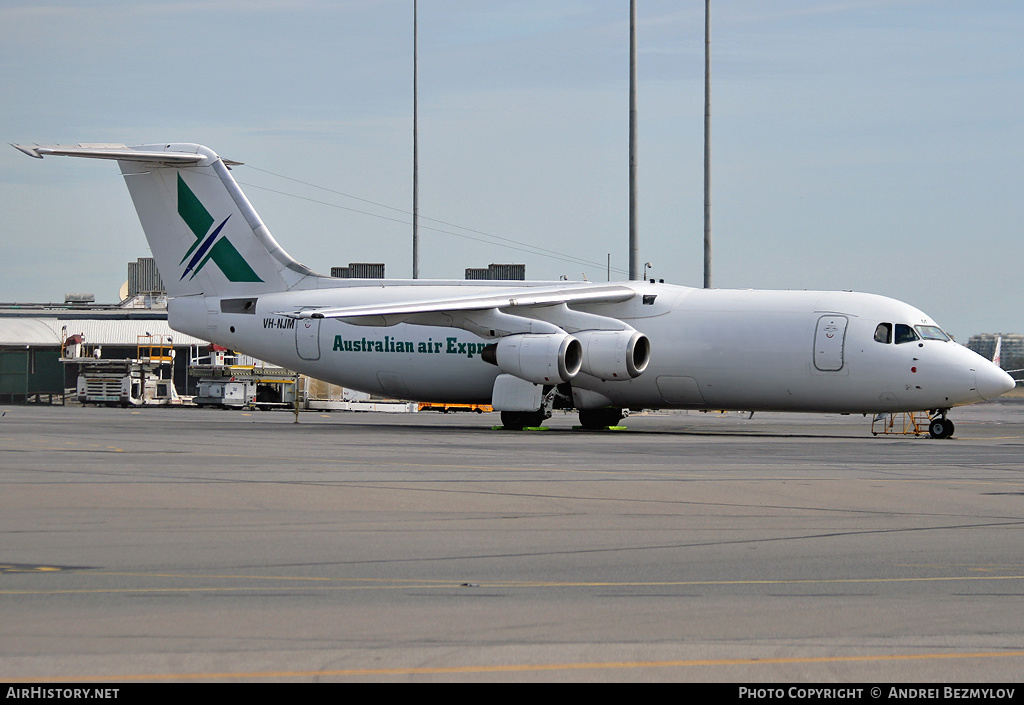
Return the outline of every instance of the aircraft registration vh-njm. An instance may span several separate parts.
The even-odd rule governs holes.
[[[277,243],[231,175],[228,162],[206,147],[193,144],[116,145],[84,144],[73,146],[15,146],[36,158],[53,155],[117,160],[169,295],[169,323],[172,328],[334,384],[401,399],[453,403],[493,404],[506,427],[538,426],[556,408],[575,408],[584,427],[597,428],[617,424],[629,409],[674,409],[864,413],[929,411],[932,437],[950,437],[949,408],[994,398],[1014,388],[1014,380],[993,363],[954,342],[922,311],[889,297],[853,292],[779,291],[699,289],[640,281],[604,284],[583,282],[507,282],[337,279],[320,275],[291,258]]]

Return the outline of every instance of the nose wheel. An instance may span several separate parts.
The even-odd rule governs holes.
[[[932,419],[929,425],[929,433],[932,438],[941,439],[949,438],[953,435],[955,428],[953,422],[947,419],[944,413],[942,415]]]

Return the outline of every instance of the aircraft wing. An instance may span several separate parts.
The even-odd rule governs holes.
[[[535,288],[521,287],[485,296],[475,296],[420,300],[358,306],[313,308],[280,314],[296,318],[354,318],[370,316],[404,316],[422,313],[442,313],[460,311],[475,311],[529,307],[542,307],[560,304],[587,303],[616,303],[628,300],[637,295],[632,288],[620,285],[601,286],[580,285],[576,287]]]
[[[551,287],[519,287],[498,291],[493,294],[446,298],[413,300],[366,305],[312,308],[279,312],[280,315],[301,319],[341,318],[350,324],[372,326],[390,326],[402,323],[429,325],[443,325],[475,331],[489,331],[492,337],[515,332],[552,332],[562,330],[604,329],[621,330],[630,327],[619,320],[570,309],[571,304],[620,303],[637,296],[636,290],[624,285],[577,284]]]

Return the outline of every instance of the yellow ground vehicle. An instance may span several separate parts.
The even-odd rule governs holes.
[[[423,402],[418,405],[419,411],[438,411],[442,413],[457,412],[474,412],[478,413],[493,412],[493,406],[482,404],[468,404]]]

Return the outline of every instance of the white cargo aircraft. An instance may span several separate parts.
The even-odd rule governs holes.
[[[85,144],[74,146],[16,146],[36,158],[53,155],[117,160],[169,295],[170,327],[341,386],[409,400],[492,404],[508,428],[539,425],[554,408],[577,408],[582,426],[596,428],[617,424],[628,409],[654,408],[859,413],[930,411],[930,435],[942,439],[954,433],[947,414],[951,407],[992,399],[1014,388],[1014,381],[996,365],[951,340],[925,313],[902,302],[881,296],[849,292],[709,290],[637,281],[609,284],[550,282],[506,282],[337,279],[320,275],[292,259],[277,243],[228,171],[233,163],[196,144],[117,145]]]

